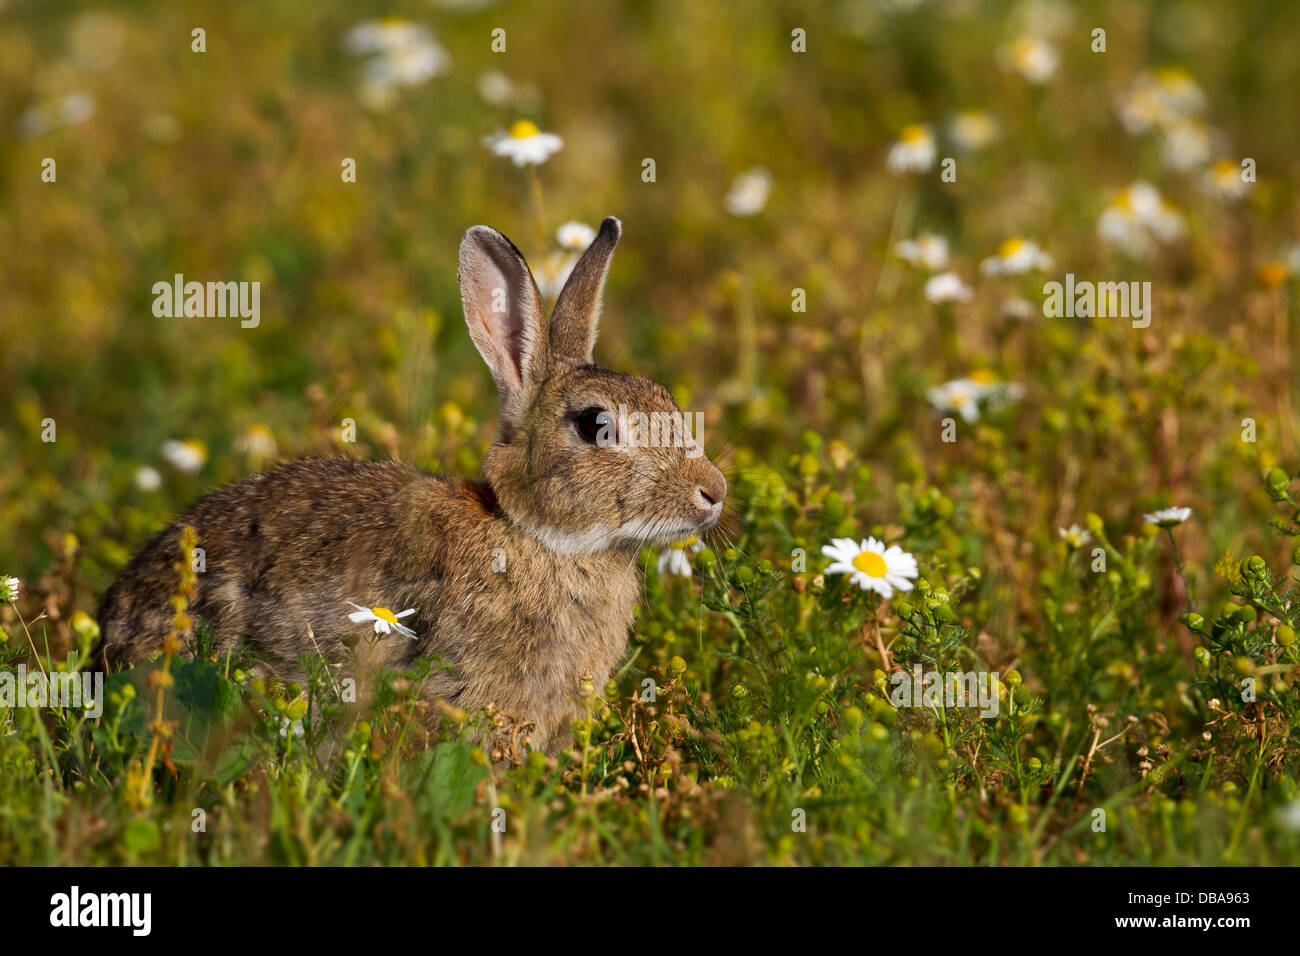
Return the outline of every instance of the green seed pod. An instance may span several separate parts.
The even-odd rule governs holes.
[[[1012,669],[1004,676],[1003,681],[1010,687],[1014,688],[1020,685],[1024,681],[1018,670]]]
[[[1244,623],[1250,623],[1255,621],[1257,616],[1256,609],[1251,605],[1246,605],[1239,608],[1234,614],[1234,618],[1238,621]]]
[[[844,712],[844,720],[846,727],[852,730],[856,730],[862,723],[864,719],[863,713],[857,706],[850,706]]]
[[[1289,485],[1289,477],[1281,468],[1273,468],[1268,473],[1265,480],[1266,486],[1269,493],[1272,497],[1279,498],[1284,495]]]
[[[747,586],[752,584],[755,578],[754,569],[748,566],[741,566],[736,569],[735,575],[738,582],[743,586]]]
[[[704,548],[697,554],[695,559],[697,564],[702,570],[706,571],[712,568],[716,563],[717,559],[715,554],[710,548]]]
[[[672,677],[678,677],[686,671],[687,665],[683,658],[679,656],[674,656],[670,659],[669,666],[669,672]]]
[[[1281,625],[1274,634],[1277,641],[1281,646],[1289,648],[1294,644],[1296,637],[1294,629],[1288,625]]]
[[[1251,574],[1255,576],[1261,576],[1267,569],[1267,564],[1261,555],[1253,555],[1246,563],[1246,570]]]
[[[1204,627],[1205,621],[1201,614],[1194,612],[1189,612],[1186,616],[1185,623],[1193,631],[1199,631]]]
[[[897,605],[896,609],[897,613],[900,618],[907,619],[911,617],[915,610],[914,606],[906,600],[902,600]]]

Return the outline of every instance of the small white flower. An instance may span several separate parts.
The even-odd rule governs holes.
[[[693,573],[688,553],[695,553],[703,549],[703,543],[694,536],[684,540],[672,542],[669,547],[660,554],[657,563],[657,568],[660,575],[667,573],[690,578]]]
[[[943,269],[948,262],[949,248],[947,240],[941,236],[930,232],[919,236],[915,239],[902,240],[895,245],[895,254],[913,266],[926,268],[932,271]]]
[[[1212,149],[1212,136],[1209,128],[1204,121],[1198,119],[1176,120],[1164,130],[1161,144],[1164,162],[1169,168],[1180,171],[1187,171],[1201,166],[1208,162]]]
[[[730,214],[739,217],[752,217],[761,212],[765,206],[771,190],[772,178],[768,170],[762,167],[756,167],[736,175],[724,200],[724,206]]]
[[[1287,830],[1300,832],[1300,798],[1292,800],[1277,811],[1278,825]]]
[[[354,613],[349,614],[349,620],[354,623],[373,622],[374,626],[374,633],[378,635],[386,635],[395,630],[399,633],[413,639],[417,636],[412,629],[400,623],[399,619],[407,617],[416,613],[415,609],[408,609],[396,614],[388,608],[380,607],[366,608],[349,601],[349,605],[357,609]]]
[[[485,138],[484,143],[495,155],[511,159],[516,166],[539,165],[547,161],[549,157],[563,147],[563,140],[557,135],[541,131],[532,121],[520,120],[514,123],[507,132],[501,132]]]
[[[532,267],[534,277],[541,295],[546,300],[555,300],[561,292],[580,256],[577,252],[564,251],[566,252],[550,252],[538,260]]]
[[[826,574],[848,574],[851,582],[866,590],[872,590],[887,600],[897,591],[906,592],[913,588],[913,580],[919,577],[919,568],[913,555],[904,551],[897,545],[886,548],[882,542],[871,536],[859,543],[847,538],[836,538],[831,545],[822,547],[822,553],[834,560],[826,569]]]
[[[891,145],[887,157],[886,164],[889,171],[898,174],[917,173],[926,171],[934,164],[936,157],[936,146],[934,138],[927,126],[916,124],[904,127],[900,132],[899,139]]]
[[[557,240],[560,246],[565,249],[580,252],[584,251],[594,240],[596,236],[596,231],[586,224],[574,221],[570,221],[561,225],[557,231]]]
[[[21,138],[33,138],[63,127],[80,124],[93,117],[96,107],[95,100],[89,93],[78,91],[36,105],[23,112],[16,122],[16,133]]]
[[[280,722],[279,735],[286,738],[291,734],[295,737],[301,738],[305,736],[305,729],[301,718],[292,721],[287,717],[281,717]]]
[[[1004,68],[1016,72],[1031,83],[1040,84],[1045,83],[1055,72],[1059,63],[1059,58],[1054,47],[1045,40],[1029,36],[1024,36],[1016,40],[1001,51],[1001,60]]]
[[[1180,68],[1165,67],[1139,74],[1124,94],[1119,98],[1118,111],[1121,121],[1130,134],[1137,135],[1155,129],[1164,129],[1199,114],[1205,107],[1205,96],[1190,74]]]
[[[19,599],[21,588],[21,581],[16,577],[10,577],[0,576],[0,604],[15,604]]]
[[[979,369],[964,377],[948,381],[927,391],[927,398],[940,412],[955,411],[969,424],[979,420],[981,403],[1000,404],[1022,397],[1023,389],[1020,385],[1001,381],[988,369]]]
[[[277,445],[272,432],[268,426],[256,424],[247,428],[237,441],[236,446],[243,454],[255,459],[264,459],[273,458],[277,453]]]
[[[949,124],[949,135],[959,149],[969,152],[977,152],[987,148],[999,139],[1001,131],[998,121],[985,111],[977,110],[959,112]]]
[[[1163,527],[1171,527],[1187,521],[1192,516],[1192,509],[1185,507],[1170,507],[1155,511],[1154,513],[1144,514],[1144,521]]]
[[[495,106],[504,106],[516,99],[517,93],[515,85],[506,74],[498,70],[489,70],[479,75],[476,86],[479,94],[488,104]]]
[[[1103,241],[1117,245],[1129,255],[1140,258],[1146,255],[1153,239],[1164,244],[1181,238],[1185,230],[1183,219],[1176,209],[1161,197],[1155,187],[1144,181],[1137,181],[1117,195],[1104,211],[1098,222],[1098,235]]]
[[[392,17],[360,23],[351,28],[345,36],[344,45],[351,54],[364,55],[393,52],[421,44],[429,40],[430,35],[426,28],[403,18]]]
[[[1013,237],[1002,242],[994,256],[984,259],[980,266],[981,273],[999,275],[1017,275],[1033,270],[1045,271],[1052,268],[1053,259],[1034,242],[1021,237]]]
[[[361,98],[372,109],[388,109],[394,102],[399,88],[419,85],[449,71],[451,63],[450,56],[425,27],[404,19],[395,17],[364,22],[355,26],[345,35],[344,46],[351,53],[370,57],[363,66]]]
[[[135,483],[139,489],[145,492],[154,492],[160,488],[162,481],[160,473],[151,466],[142,466],[136,470],[134,477]]]
[[[1064,528],[1059,529],[1059,536],[1061,540],[1065,541],[1068,547],[1072,549],[1079,549],[1088,543],[1091,539],[1091,534],[1086,530],[1081,528],[1076,524],[1072,524],[1068,529]]]
[[[187,474],[196,474],[206,462],[208,456],[206,447],[203,443],[196,440],[179,441],[175,440],[168,440],[162,447],[162,456],[167,463],[180,472]]]
[[[1242,199],[1250,190],[1252,184],[1242,178],[1242,168],[1235,160],[1224,159],[1217,162],[1207,171],[1204,184],[1207,191],[1220,198],[1230,200]]]
[[[931,302],[937,304],[968,301],[972,296],[972,290],[960,278],[955,272],[944,272],[929,278],[924,287],[924,295]]]

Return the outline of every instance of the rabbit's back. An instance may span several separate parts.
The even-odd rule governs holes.
[[[409,515],[416,502],[455,498],[455,484],[401,463],[321,458],[297,461],[215,491],[153,538],[133,559],[106,594],[100,616],[105,660],[119,665],[138,663],[160,647],[171,621],[169,597],[177,587],[180,531],[187,523],[197,530],[199,553],[189,557],[199,571],[191,613],[210,626],[220,651],[240,640],[250,640],[277,670],[293,666],[307,639],[306,626],[310,622],[328,657],[337,657],[337,637],[330,621],[317,619],[323,608],[337,608],[339,621],[346,621],[345,594],[360,602],[373,599],[377,580],[418,583],[428,577],[437,521],[413,530]],[[416,532],[424,536],[410,548],[403,547]]]

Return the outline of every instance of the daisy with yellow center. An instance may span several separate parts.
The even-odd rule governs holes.
[[[1044,40],[1033,37],[1021,37],[1015,41],[1002,51],[1001,57],[1004,68],[1016,72],[1031,83],[1040,84],[1047,82],[1056,71],[1059,61],[1058,55],[1054,47]]]
[[[416,613],[415,609],[408,609],[396,614],[386,607],[378,607],[366,608],[349,601],[348,604],[357,610],[349,615],[349,620],[354,623],[373,622],[374,626],[374,633],[378,635],[387,635],[395,630],[399,633],[413,639],[417,636],[413,630],[400,623],[399,619],[407,617]]]
[[[942,236],[931,233],[925,233],[916,238],[899,241],[894,248],[895,254],[911,265],[932,270],[940,270],[946,266],[949,256],[949,248],[947,240]]]
[[[887,157],[886,163],[888,170],[896,174],[903,174],[925,172],[935,163],[936,149],[935,141],[928,127],[920,124],[911,124],[900,130],[899,139],[891,145]]]
[[[1125,128],[1134,136],[1155,129],[1167,130],[1178,123],[1200,114],[1204,108],[1206,100],[1203,92],[1187,71],[1176,67],[1164,67],[1139,74],[1118,101],[1118,111]]]
[[[955,272],[944,272],[931,277],[926,283],[924,289],[924,296],[931,302],[937,304],[968,301],[973,295],[972,291]]]
[[[964,377],[948,381],[927,391],[927,398],[939,412],[956,411],[969,424],[979,420],[981,402],[987,402],[997,404],[1020,398],[1024,391],[1020,385],[1002,381],[990,369],[978,369]]]
[[[1047,254],[1033,241],[1018,236],[1007,239],[1000,244],[995,255],[984,260],[980,266],[980,272],[987,274],[1017,275],[1033,270],[1049,270],[1053,264],[1051,256]]]
[[[970,152],[978,152],[988,147],[998,140],[1001,134],[1001,129],[998,121],[985,111],[977,110],[969,110],[958,113],[951,122],[949,128],[949,134],[957,148]]]
[[[1162,243],[1171,242],[1181,237],[1185,230],[1183,217],[1172,205],[1162,198],[1154,186],[1144,181],[1137,181],[1118,194],[1102,214],[1098,222],[1098,235],[1103,241],[1117,245],[1128,254],[1137,258],[1145,256],[1153,239]]]
[[[695,553],[703,549],[703,544],[696,535],[683,540],[671,542],[667,550],[661,553],[658,559],[657,568],[660,575],[667,573],[690,578],[693,574],[688,553]]]
[[[201,470],[208,458],[208,452],[204,442],[192,439],[183,441],[171,440],[165,442],[162,448],[162,457],[176,470],[186,474],[194,474]]]
[[[1243,179],[1243,168],[1232,159],[1224,159],[1213,164],[1206,176],[1206,186],[1209,192],[1223,199],[1234,200],[1242,198],[1249,192],[1251,184]]]
[[[561,225],[557,231],[556,237],[559,244],[564,249],[581,253],[593,242],[596,236],[596,231],[587,224],[575,221],[570,221]]]
[[[1081,528],[1076,524],[1072,524],[1069,529],[1063,528],[1058,529],[1060,539],[1064,541],[1068,549],[1075,550],[1081,548],[1091,540],[1091,534],[1086,530]]]
[[[495,155],[511,159],[516,166],[539,165],[545,162],[563,147],[563,140],[555,134],[544,132],[534,123],[528,120],[519,120],[514,123],[507,132],[499,133],[485,138],[484,143]]]
[[[904,551],[897,545],[886,548],[882,542],[872,536],[859,542],[846,538],[835,538],[831,545],[822,547],[822,553],[834,560],[824,573],[849,575],[850,581],[864,590],[874,591],[886,599],[891,598],[895,591],[905,592],[913,588],[913,581],[920,576],[918,566],[913,555]]]

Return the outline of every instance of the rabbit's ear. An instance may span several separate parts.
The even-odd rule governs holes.
[[[472,340],[488,366],[499,391],[503,421],[516,422],[526,407],[526,392],[545,378],[549,359],[549,349],[540,295],[528,265],[520,252],[506,237],[490,227],[479,225],[467,230],[460,247],[458,277],[465,317]]]
[[[557,358],[580,364],[592,363],[601,303],[601,296],[612,255],[621,235],[621,222],[613,216],[603,221],[596,237],[576,264],[556,301],[550,325],[550,349]]]

